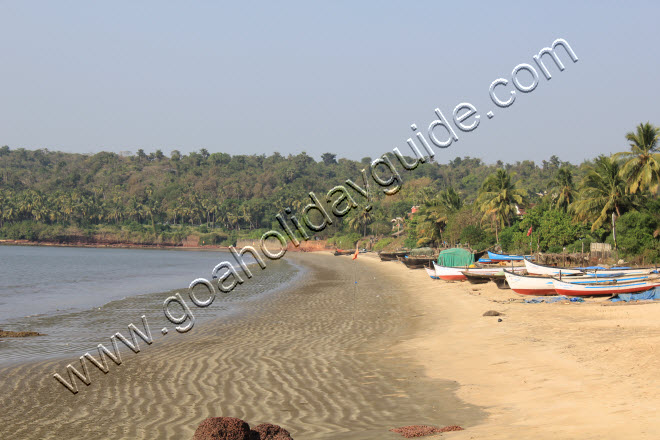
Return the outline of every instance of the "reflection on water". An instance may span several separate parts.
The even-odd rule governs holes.
[[[141,315],[145,315],[154,338],[163,326],[175,327],[165,319],[162,306],[165,299],[178,289],[189,304],[197,321],[203,321],[205,317],[215,317],[232,312],[232,303],[255,299],[259,295],[285,285],[298,273],[299,269],[284,261],[267,262],[269,267],[228,294],[219,294],[211,306],[203,309],[195,307],[189,300],[186,287],[192,280],[200,277],[210,279],[212,267],[224,260],[234,262],[231,254],[224,252],[209,252],[154,250],[0,246],[0,328],[13,331],[28,330],[37,331],[49,335],[42,337],[0,339],[0,365],[23,361],[63,356],[75,359],[100,343],[109,344],[111,335],[118,331],[128,336],[127,325],[133,323],[142,330]]]

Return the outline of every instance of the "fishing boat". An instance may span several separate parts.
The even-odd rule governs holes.
[[[354,254],[355,251],[347,250],[336,249],[334,252],[335,257],[336,256],[345,255],[350,255]]]
[[[395,261],[397,260],[397,256],[395,252],[379,252],[379,254],[378,254],[382,262],[383,261]]]
[[[436,276],[441,279],[447,281],[461,281],[466,280],[466,276],[461,272],[467,268],[463,267],[453,267],[441,266],[433,262],[433,265],[435,270]]]
[[[510,288],[517,293],[527,295],[537,295],[541,296],[546,295],[555,295],[556,293],[553,282],[553,279],[547,276],[537,276],[516,274],[508,270],[504,270],[505,277]]]
[[[425,267],[430,267],[433,262],[435,261],[436,257],[414,257],[407,256],[407,257],[398,259],[410,269],[419,269]]]
[[[435,279],[439,279],[439,277],[437,276],[434,268],[431,268],[425,267],[425,269],[430,278]]]
[[[623,293],[634,293],[643,292],[660,286],[660,280],[657,279],[638,282],[624,283],[612,282],[606,283],[583,284],[566,282],[553,279],[553,283],[555,291],[558,295],[575,296],[592,296],[613,295]]]
[[[526,259],[524,261],[525,267],[529,275],[543,275],[548,276],[565,275],[569,275],[580,274],[584,273],[582,270],[578,269],[548,266],[534,263]]]
[[[531,260],[535,258],[531,255],[514,255],[500,254],[488,251],[488,259],[492,262],[510,261],[514,261]]]
[[[657,273],[657,268],[649,267],[640,268],[626,267],[614,267],[610,268],[594,267],[587,267],[585,268],[581,268],[585,273],[589,274],[593,274],[595,276],[620,276],[639,275],[646,274]]]

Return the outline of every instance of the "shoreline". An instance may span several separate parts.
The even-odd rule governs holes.
[[[44,362],[0,370],[5,379],[0,385],[0,404],[7,409],[3,416],[2,437],[76,438],[93,435],[121,438],[191,438],[195,428],[204,418],[212,416],[235,416],[253,423],[270,422],[285,427],[296,439],[396,439],[401,437],[388,429],[411,424],[458,425],[469,427],[483,417],[483,411],[456,398],[457,383],[427,378],[415,356],[394,356],[391,350],[392,343],[410,340],[420,329],[412,303],[411,291],[400,276],[393,280],[386,267],[371,266],[365,257],[355,260],[310,252],[293,256],[292,261],[309,269],[296,284],[244,308],[249,317],[239,316],[213,321],[186,334],[169,336],[165,344],[160,334],[154,334],[154,344],[138,354],[128,353],[120,367],[108,361],[110,372],[104,375],[90,364],[91,386],[79,385],[79,394],[73,395],[51,377],[53,372],[63,373],[66,361]],[[31,424],[25,424],[25,416],[39,419]]]

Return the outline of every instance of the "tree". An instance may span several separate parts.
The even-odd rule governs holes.
[[[449,213],[453,213],[458,211],[462,208],[463,204],[459,194],[450,186],[444,191],[439,194],[439,202],[445,209]]]
[[[502,169],[498,169],[494,174],[489,175],[483,183],[481,187],[477,201],[480,211],[484,213],[484,218],[493,218],[496,223],[496,238],[497,236],[497,227],[503,227],[511,224],[511,219],[515,211],[516,205],[523,205],[526,195],[526,191],[517,187],[517,182],[512,182],[510,173]]]
[[[572,172],[567,167],[562,167],[557,172],[550,184],[551,189],[553,192],[553,199],[557,208],[565,212],[567,211],[570,204],[574,202],[576,195]]]
[[[336,155],[337,154],[325,153],[320,157],[325,165],[330,165],[337,164]]]
[[[580,198],[571,206],[579,220],[592,222],[592,231],[607,223],[612,213],[621,216],[622,212],[632,203],[632,199],[626,190],[626,184],[621,176],[619,163],[610,157],[601,155],[595,161],[595,165],[591,167],[581,183]]]
[[[658,152],[658,143],[660,136],[660,128],[654,126],[648,123],[638,125],[635,132],[630,132],[626,134],[626,138],[630,143],[631,151],[618,153],[614,157],[624,159],[625,163],[620,171],[622,176],[626,179],[629,191],[633,194],[646,189],[657,192],[658,186],[660,179],[660,155]]]

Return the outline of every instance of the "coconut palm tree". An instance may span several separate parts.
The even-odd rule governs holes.
[[[562,211],[566,212],[571,204],[574,202],[577,195],[575,186],[573,182],[573,176],[571,170],[565,167],[563,167],[558,170],[556,175],[550,183],[550,187],[553,192],[553,197],[556,207]]]
[[[582,181],[580,187],[580,197],[571,207],[579,220],[592,222],[592,232],[607,222],[613,212],[619,217],[623,211],[633,203],[633,199],[627,191],[625,182],[621,175],[621,168],[618,162],[612,158],[601,155],[597,159]]]
[[[438,197],[440,203],[445,209],[449,213],[453,213],[458,211],[462,208],[463,204],[459,194],[456,192],[452,186],[449,186],[446,190],[441,192]]]
[[[620,171],[623,178],[626,179],[629,191],[633,194],[648,189],[655,193],[657,191],[660,180],[660,154],[658,148],[658,142],[660,138],[660,129],[647,122],[648,123],[638,125],[635,132],[630,132],[626,134],[626,138],[630,143],[631,150],[626,152],[616,153],[615,158],[622,158],[626,161]]]
[[[478,196],[477,201],[480,211],[484,213],[484,219],[494,218],[496,225],[496,237],[498,240],[498,226],[502,228],[511,224],[511,219],[515,211],[517,205],[521,205],[525,202],[526,190],[517,187],[517,182],[511,182],[511,176],[506,170],[498,169],[495,173],[488,176],[483,183]]]

